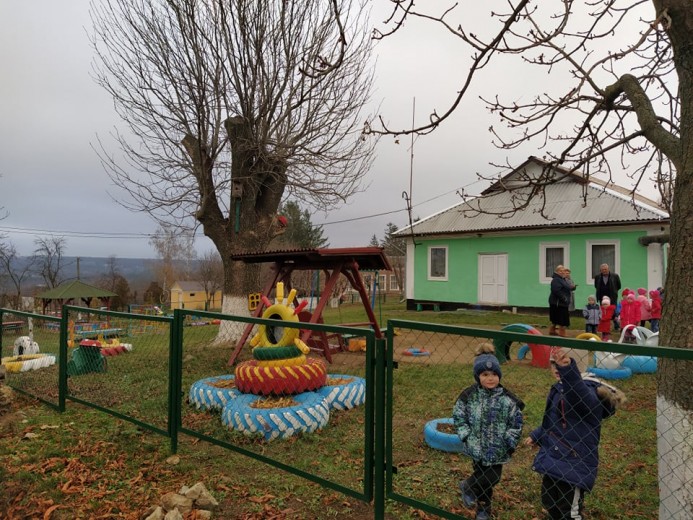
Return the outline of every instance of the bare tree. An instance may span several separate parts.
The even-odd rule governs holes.
[[[199,279],[203,286],[205,292],[206,304],[207,309],[211,308],[212,299],[218,290],[222,289],[224,274],[221,258],[217,252],[210,250],[203,255],[198,264],[198,273]]]
[[[35,259],[35,257],[31,257],[22,262],[17,254],[16,247],[11,242],[0,242],[0,276],[10,281],[15,291],[14,299],[13,303],[17,309],[21,309],[22,284],[32,270]]]
[[[523,81],[486,83],[485,101],[506,128],[491,128],[495,143],[504,150],[530,143],[542,149],[549,162],[541,179],[528,179],[518,193],[515,210],[526,207],[530,200],[544,199],[543,187],[552,182],[554,165],[586,176],[604,174],[611,180],[615,171],[626,170],[634,181],[633,195],[646,183],[654,183],[671,215],[670,250],[660,344],[692,349],[693,323],[687,315],[693,278],[693,61],[693,4],[688,0],[637,0],[534,2],[527,0],[509,0],[502,9],[494,2],[471,5],[416,3],[412,0],[391,0],[392,16],[375,34],[378,39],[405,30],[404,20],[414,19],[435,24],[460,43],[460,61],[466,55],[467,71],[451,104],[430,114],[426,122],[407,130],[388,128],[383,119],[367,127],[367,132],[382,134],[430,133],[464,104],[482,72],[492,68],[499,59],[516,56],[537,73],[551,78],[541,87],[546,90],[528,101],[507,101],[493,94],[513,83],[519,88]],[[693,361],[658,360],[658,420],[660,496],[660,518],[683,518],[693,507],[693,482],[690,478],[693,456],[686,440],[691,438]]]
[[[361,109],[368,99],[372,80],[370,69],[370,40],[363,23],[367,15],[364,0],[301,1],[268,0],[264,2],[172,0],[107,0],[92,3],[93,45],[97,58],[96,79],[110,94],[129,133],[114,136],[124,156],[117,158],[100,145],[100,154],[114,183],[130,195],[129,208],[148,213],[159,221],[191,226],[193,219],[213,242],[224,263],[224,313],[247,314],[246,293],[258,291],[258,268],[230,260],[233,253],[263,250],[279,231],[275,217],[281,199],[287,196],[310,203],[316,210],[330,207],[357,192],[371,162],[374,143],[361,137]]]
[[[114,292],[117,296],[111,298],[109,303],[111,310],[121,310],[128,304],[130,297],[130,287],[127,280],[118,269],[117,258],[114,254],[108,257],[105,274],[100,277],[98,284],[101,288]]]
[[[62,283],[62,272],[64,265],[64,252],[66,244],[66,240],[64,237],[52,236],[47,238],[41,237],[35,239],[34,243],[36,247],[34,254],[36,258],[36,266],[38,273],[42,278],[48,289],[52,289]]]
[[[190,233],[181,233],[171,224],[161,224],[149,242],[156,249],[159,259],[157,267],[159,276],[162,281],[163,292],[162,297],[169,298],[171,285],[178,279],[189,280],[193,271],[191,262],[196,258],[196,252],[194,248],[194,236]]]

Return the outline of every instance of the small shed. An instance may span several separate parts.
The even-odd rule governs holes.
[[[93,300],[98,299],[104,307],[110,308],[110,298],[117,296],[117,294],[107,290],[87,284],[79,280],[72,280],[74,281],[65,282],[36,296],[42,303],[42,311],[44,315],[47,307],[53,302],[56,302],[58,306],[74,304],[81,301],[85,306],[90,307]]]

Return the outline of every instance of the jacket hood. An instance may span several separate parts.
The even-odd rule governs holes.
[[[597,384],[596,388],[596,392],[600,400],[615,411],[616,409],[627,401],[627,398],[624,392],[614,386],[608,384],[595,377],[593,374],[587,373],[581,375],[583,380],[593,382]]]

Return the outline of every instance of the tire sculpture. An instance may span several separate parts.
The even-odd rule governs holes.
[[[300,433],[311,433],[324,427],[329,422],[330,408],[323,395],[313,392],[306,392],[290,397],[298,404],[277,408],[259,408],[256,404],[264,398],[257,395],[242,394],[233,399],[223,408],[221,420],[223,424],[248,436],[262,436],[267,442],[278,438],[285,439]]]
[[[622,365],[624,368],[628,368],[635,374],[649,374],[656,373],[657,369],[657,358],[653,356],[644,356],[628,355],[623,359]]]
[[[221,410],[233,399],[242,393],[234,386],[235,376],[231,375],[223,375],[221,376],[211,377],[196,382],[191,386],[188,397],[190,403],[194,405],[199,410]]]
[[[548,368],[549,364],[550,348],[549,346],[532,343],[527,345],[532,355],[531,365],[542,368]],[[495,354],[500,363],[504,363],[510,359],[510,346],[512,342],[504,341],[497,338],[492,341],[495,347]],[[542,335],[540,331],[530,325],[522,324],[512,324],[504,327],[500,330],[511,332],[518,332],[536,335]],[[527,349],[522,352],[522,357],[517,359],[521,359],[525,357]]]
[[[366,397],[365,380],[354,376],[336,375],[328,383],[326,367],[322,360],[305,357],[311,350],[299,337],[299,328],[261,324],[256,334],[250,341],[253,359],[241,363],[237,366],[234,374],[204,379],[193,384],[189,392],[189,402],[201,410],[221,409],[222,423],[229,428],[250,435],[262,436],[267,442],[279,438],[283,439],[302,432],[311,433],[325,426],[328,422],[331,409],[345,410],[364,404]],[[276,287],[276,299],[274,305],[263,295],[262,300],[267,309],[262,313],[263,318],[293,323],[299,321],[298,315],[307,302],[303,302],[294,308],[290,307],[296,295],[296,290],[291,290],[285,304],[283,283],[278,283]]]
[[[315,392],[325,397],[330,409],[347,410],[359,406],[365,403],[366,397],[366,388],[365,379],[355,376],[336,374],[331,374],[328,378],[326,384]]]
[[[456,434],[442,432],[438,430],[438,424],[453,425],[453,418],[443,418],[441,419],[435,419],[427,422],[424,428],[424,440],[429,447],[442,451],[449,452],[462,452],[462,442]]]

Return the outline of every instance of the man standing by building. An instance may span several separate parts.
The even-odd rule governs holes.
[[[597,301],[601,302],[604,296],[608,297],[613,305],[617,305],[618,298],[621,287],[621,281],[618,274],[611,272],[608,264],[605,263],[600,265],[600,273],[594,279],[594,284],[596,292]]]

